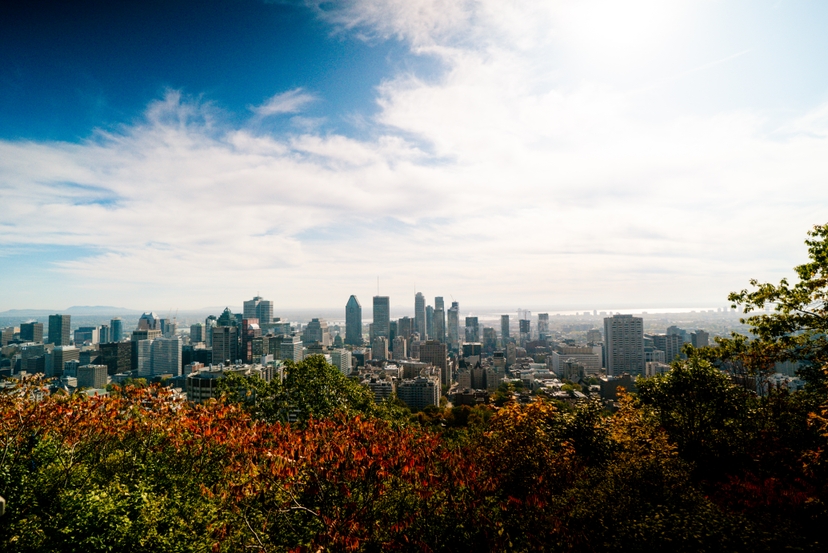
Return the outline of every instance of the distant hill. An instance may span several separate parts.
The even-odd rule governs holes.
[[[0,317],[41,317],[53,314],[86,315],[104,315],[123,314],[142,313],[137,310],[111,306],[73,306],[66,309],[13,309],[0,312]]]

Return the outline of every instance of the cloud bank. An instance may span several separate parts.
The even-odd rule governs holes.
[[[137,308],[162,302],[187,307],[235,303],[257,291],[284,307],[335,307],[357,292],[367,306],[377,275],[396,304],[411,303],[415,286],[428,296],[453,294],[463,305],[596,308],[617,306],[724,305],[727,292],[745,285],[749,277],[778,278],[804,259],[804,231],[824,221],[828,199],[828,102],[781,119],[754,108],[687,110],[661,82],[705,75],[705,63],[676,64],[664,72],[659,50],[692,14],[688,4],[588,2],[545,3],[421,0],[394,2],[353,1],[317,11],[333,30],[368,41],[396,37],[444,69],[430,78],[406,72],[389,76],[377,90],[378,114],[367,122],[367,139],[301,128],[263,133],[254,122],[266,116],[300,113],[317,96],[301,88],[277,93],[242,122],[231,123],[210,105],[172,91],[149,105],[141,121],[78,143],[0,141],[0,251],[11,261],[21,248],[79,248],[79,255],[49,264],[56,286],[46,294],[48,305],[60,305],[63,294],[121,304],[127,294]],[[750,57],[745,48],[709,59],[717,68]],[[15,304],[13,293],[2,292],[0,308],[41,306]]]

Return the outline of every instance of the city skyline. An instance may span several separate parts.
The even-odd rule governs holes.
[[[827,118],[828,7],[814,2],[655,2],[651,0],[504,4],[493,0],[384,2],[357,0],[335,4],[206,1],[168,4],[36,2],[5,7],[0,23],[0,46],[7,53],[0,70],[0,310],[55,309],[71,305],[122,305],[127,297],[131,308],[200,309],[260,293],[280,309],[336,307],[352,293],[367,303],[377,276],[383,297],[461,297],[461,305],[620,310],[624,307],[719,306],[751,277],[770,282],[794,275],[789,269],[806,253],[800,237],[814,224],[822,224],[828,203]]]

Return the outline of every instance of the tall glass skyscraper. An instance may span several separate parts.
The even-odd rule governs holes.
[[[363,344],[362,327],[362,310],[361,305],[355,295],[351,295],[346,305],[346,325],[345,344],[357,346]]]
[[[372,339],[379,336],[389,338],[390,334],[390,298],[387,296],[373,296],[373,334]]]

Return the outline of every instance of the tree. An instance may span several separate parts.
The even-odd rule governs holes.
[[[744,289],[728,296],[734,307],[742,306],[746,314],[772,307],[773,311],[769,313],[759,313],[742,319],[743,323],[750,325],[752,334],[756,336],[756,341],[749,343],[746,339],[735,336],[729,340],[719,340],[728,361],[739,362],[753,372],[772,365],[777,360],[800,361],[803,365],[799,374],[813,385],[826,379],[822,368],[828,361],[828,259],[828,224],[814,226],[805,242],[808,247],[809,262],[794,268],[799,280],[794,284],[790,284],[787,279],[782,279],[779,284],[761,283],[755,279],[749,280],[753,290]]]

